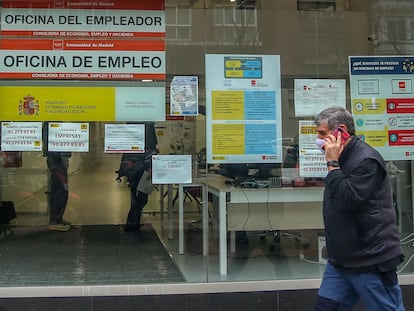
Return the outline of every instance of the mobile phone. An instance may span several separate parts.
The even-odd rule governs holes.
[[[339,134],[340,132],[341,134],[341,144],[344,144],[346,140],[350,137],[350,134],[341,128],[338,127],[332,134],[335,138],[337,138]]]

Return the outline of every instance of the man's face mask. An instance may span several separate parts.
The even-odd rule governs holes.
[[[323,139],[316,138],[316,143],[319,149],[322,153],[325,153],[324,147],[325,143],[325,140]]]

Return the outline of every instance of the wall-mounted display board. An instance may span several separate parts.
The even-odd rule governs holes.
[[[414,77],[414,56],[351,56],[349,60],[350,72],[350,83],[352,110],[354,116],[357,134],[361,136],[366,142],[378,150],[383,156],[385,160],[414,160],[414,95],[413,91]]]
[[[165,121],[165,82],[151,82],[148,86],[136,87],[78,87],[46,86],[0,86],[0,120],[27,121]]]
[[[208,54],[205,59],[206,77],[206,107],[207,163],[282,163],[281,91],[280,72],[280,55],[238,55]]]

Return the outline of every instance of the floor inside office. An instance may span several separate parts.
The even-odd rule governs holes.
[[[129,207],[129,189],[124,182],[116,183],[114,171],[118,168],[119,158],[109,157],[87,168],[69,176],[70,196],[65,218],[74,224],[74,228],[69,232],[51,232],[47,230],[48,218],[46,211],[39,210],[39,203],[34,211],[32,207],[34,200],[44,200],[44,193],[34,194],[30,198],[16,205],[18,216],[14,225],[15,237],[0,237],[0,254],[3,258],[7,255],[9,266],[3,260],[2,271],[10,271],[1,281],[1,287],[17,286],[35,281],[40,272],[44,274],[46,265],[53,276],[49,278],[50,285],[57,284],[74,285],[97,284],[126,284],[192,282],[238,281],[315,278],[321,278],[325,266],[319,263],[318,242],[318,232],[312,230],[292,233],[299,235],[310,242],[304,248],[301,242],[287,235],[275,236],[273,232],[247,232],[247,239],[239,232],[235,253],[228,252],[228,276],[219,275],[218,250],[218,238],[211,220],[209,238],[209,256],[202,256],[202,245],[201,214],[196,203],[189,198],[185,199],[185,254],[178,254],[178,201],[175,205],[170,215],[167,210],[169,195],[162,196],[160,190],[166,191],[166,187],[161,187],[152,193],[148,204],[144,210],[143,223],[154,230],[157,235],[131,233],[125,234],[122,229]],[[149,244],[143,249],[141,244],[147,243],[150,236],[154,240],[158,240],[165,250],[165,254],[150,252],[145,260],[139,255],[145,253],[144,249],[157,248],[156,244]],[[74,260],[57,260],[58,256],[73,257]],[[164,205],[164,213],[160,213],[161,197]],[[171,196],[175,195],[177,189],[173,188]],[[178,271],[168,265],[170,261]],[[160,273],[161,277],[156,277],[154,273]],[[412,271],[408,265],[404,269]],[[138,274],[138,270],[148,272]],[[29,260],[35,254],[35,260]],[[115,269],[117,265],[122,268]]]

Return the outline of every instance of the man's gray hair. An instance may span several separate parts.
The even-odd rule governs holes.
[[[342,107],[338,106],[333,106],[327,108],[323,110],[316,116],[314,121],[315,125],[319,126],[321,124],[326,123],[329,130],[333,130],[343,124],[347,127],[348,134],[355,135],[355,129],[354,120],[352,114]]]

